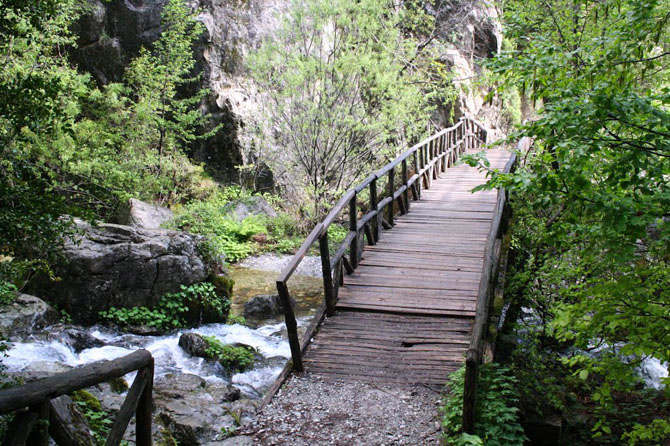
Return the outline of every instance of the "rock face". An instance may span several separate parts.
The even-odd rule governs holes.
[[[208,267],[198,252],[197,247],[200,237],[189,234],[167,230],[148,230],[119,225],[105,224],[95,227],[78,221],[78,228],[83,232],[74,239],[67,240],[64,252],[66,261],[56,268],[56,273],[61,280],[53,282],[43,278],[34,283],[31,289],[37,294],[44,296],[68,312],[76,323],[88,323],[96,320],[99,312],[113,307],[154,306],[163,294],[177,291],[181,285],[189,285],[204,280],[208,275]]]
[[[202,100],[201,108],[211,115],[209,129],[221,124],[221,129],[210,138],[192,147],[192,155],[198,161],[206,163],[209,171],[215,178],[222,180],[238,179],[234,166],[253,161],[243,159],[243,147],[250,144],[244,130],[245,120],[256,112],[253,104],[256,89],[245,74],[243,58],[251,49],[255,48],[263,37],[277,28],[278,21],[277,14],[285,8],[287,1],[251,0],[240,2],[230,2],[219,0],[187,0],[188,5],[201,12],[198,18],[206,27],[206,32],[195,45],[196,72],[202,73],[200,84],[191,86],[193,92],[205,87],[213,92]],[[145,0],[119,1],[89,0],[90,11],[78,21],[75,31],[79,38],[78,47],[74,52],[73,57],[80,67],[91,73],[100,85],[122,80],[125,68],[143,46],[148,48],[159,37],[161,30],[161,12],[168,0]],[[273,177],[266,170],[256,181],[261,188],[271,186]]]
[[[276,317],[284,312],[280,297],[277,295],[258,295],[248,301],[244,304],[244,314],[245,318],[256,319],[267,319]]]
[[[19,294],[12,304],[0,307],[0,337],[14,339],[29,335],[34,330],[40,330],[49,325],[58,323],[59,319],[59,314],[55,309],[45,302],[37,297],[25,294]]]
[[[159,229],[163,223],[165,223],[174,218],[173,212],[166,208],[143,202],[136,199],[130,199],[126,205],[121,208],[118,219],[118,224],[147,229]]]

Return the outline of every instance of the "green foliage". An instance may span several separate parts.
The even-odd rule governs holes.
[[[12,303],[16,297],[17,291],[17,287],[12,283],[4,280],[0,280],[0,306],[8,305]]]
[[[403,27],[413,27],[412,23],[405,20],[407,12],[402,6],[382,0],[366,0],[359,2],[320,0],[293,0],[278,32],[266,41],[248,60],[253,78],[268,92],[267,119],[273,126],[273,130],[261,131],[259,137],[265,139],[255,145],[270,153],[263,153],[258,157],[270,163],[274,174],[290,186],[296,200],[308,219],[317,220],[326,212],[326,206],[371,168],[425,131],[430,112],[426,96],[422,94],[414,69],[418,44],[409,33],[403,35]]]
[[[222,343],[219,339],[214,336],[203,336],[207,343],[207,348],[205,352],[208,358],[217,360],[223,365],[225,369],[232,373],[245,371],[253,366],[254,360],[254,352],[247,348],[241,346],[239,347]]]
[[[628,440],[628,446],[635,446],[649,444],[660,444],[667,443],[670,439],[670,423],[668,420],[654,419],[650,425],[645,426],[638,424],[629,432],[623,435],[623,437]]]
[[[49,272],[49,266],[57,261],[63,239],[73,230],[71,215],[90,219],[114,216],[119,203],[131,197],[162,202],[175,202],[202,194],[205,181],[202,168],[189,162],[184,153],[185,146],[196,138],[196,128],[205,118],[196,107],[204,92],[178,99],[175,91],[193,81],[189,76],[194,66],[192,44],[203,29],[181,0],[171,0],[164,8],[161,36],[150,51],[142,50],[140,56],[129,65],[124,84],[111,84],[103,88],[96,87],[89,76],[76,71],[68,59],[66,48],[77,46],[70,30],[82,11],[81,2],[76,0],[28,2],[2,0],[0,4],[0,50],[3,55],[0,73],[0,198],[0,254],[20,263],[27,274],[14,284],[20,288],[34,270]]]
[[[242,316],[234,315],[229,315],[226,321],[227,324],[234,325],[232,324],[246,325],[247,323],[246,319]]]
[[[656,0],[556,1],[529,1],[507,2],[506,30],[516,47],[499,55],[490,68],[509,86],[516,86],[540,106],[537,119],[523,126],[514,137],[529,136],[536,140],[533,151],[519,155],[525,163],[512,175],[494,175],[490,185],[505,186],[516,194],[515,271],[510,282],[520,303],[532,307],[545,321],[546,336],[563,347],[564,359],[572,374],[593,386],[587,390],[599,408],[588,408],[601,419],[594,426],[593,436],[601,442],[615,434],[614,411],[618,394],[634,392],[640,383],[635,370],[642,359],[651,355],[664,362],[670,361],[668,313],[670,302],[670,222],[667,217],[670,206],[670,98],[668,60],[670,3]],[[597,348],[597,355],[584,354]]]
[[[252,236],[259,234],[267,234],[268,230],[265,222],[265,218],[261,216],[250,216],[241,221],[237,221],[233,216],[229,215],[231,202],[229,200],[229,195],[218,193],[206,200],[192,202],[184,207],[174,220],[170,223],[171,227],[186,231],[191,233],[205,235],[206,239],[201,246],[204,254],[214,261],[219,261],[223,257],[226,261],[234,262],[256,252],[257,244],[252,240]]]
[[[518,418],[519,393],[517,389],[517,380],[508,368],[492,363],[481,366],[477,390],[476,424],[475,428],[477,435],[469,435],[461,432],[462,424],[462,410],[465,369],[462,368],[452,374],[449,381],[449,393],[444,404],[442,425],[445,432],[444,439],[448,445],[485,445],[490,446],[523,445],[526,439]]]
[[[107,434],[111,428],[113,421],[109,413],[103,409],[99,400],[89,392],[85,390],[77,390],[71,394],[72,399],[77,405],[80,411],[86,420],[90,428],[97,445],[101,446],[105,444]]]
[[[226,319],[230,306],[230,300],[226,297],[221,297],[216,293],[215,286],[209,282],[202,282],[188,286],[182,285],[179,292],[166,294],[160,298],[157,306],[152,309],[142,306],[138,307],[124,308],[111,307],[108,311],[100,311],[100,317],[121,327],[134,327],[145,326],[154,327],[161,330],[168,330],[187,326],[192,323],[201,319],[199,313],[196,318],[187,316],[192,313],[194,308],[213,313],[216,319],[221,321]]]

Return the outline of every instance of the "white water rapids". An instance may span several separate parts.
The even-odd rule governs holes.
[[[249,396],[260,396],[265,388],[270,386],[281,371],[286,359],[290,357],[290,350],[287,342],[275,333],[283,328],[283,323],[271,325],[265,325],[255,329],[239,325],[211,324],[192,329],[184,330],[162,336],[141,336],[116,332],[97,326],[81,329],[85,332],[103,342],[105,346],[89,348],[77,353],[69,346],[57,340],[30,340],[26,342],[13,342],[3,361],[9,372],[19,372],[28,370],[35,361],[59,363],[74,367],[105,359],[110,360],[123,356],[142,348],[149,350],[155,358],[155,375],[159,376],[171,373],[185,373],[198,375],[209,381],[217,381],[230,382]],[[220,365],[197,357],[188,356],[178,344],[180,335],[186,332],[193,332],[204,335],[216,337],[225,344],[240,343],[254,347],[263,357],[252,370],[227,376]],[[132,383],[133,374],[125,378]],[[300,318],[299,325],[303,324],[306,318]]]

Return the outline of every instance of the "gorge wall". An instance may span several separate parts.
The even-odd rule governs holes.
[[[192,88],[207,87],[210,91],[200,105],[210,116],[210,128],[222,124],[221,128],[212,138],[197,143],[191,150],[191,155],[196,161],[205,163],[209,171],[216,179],[226,182],[240,180],[235,166],[251,164],[256,161],[253,132],[251,123],[261,119],[259,103],[261,96],[256,85],[246,74],[244,59],[249,52],[258,47],[263,38],[278,30],[282,14],[289,5],[289,0],[188,0],[189,5],[199,11],[198,18],[206,27],[206,32],[196,44],[196,71],[201,74],[200,83]],[[424,4],[425,10],[436,18],[435,36],[429,44],[439,46],[441,57],[447,68],[453,68],[455,83],[459,90],[459,97],[452,105],[438,108],[434,117],[435,125],[446,126],[464,114],[477,115],[484,104],[485,91],[464,87],[481,72],[476,60],[493,55],[501,46],[501,29],[498,18],[498,12],[492,3],[479,0],[439,0]],[[89,0],[90,9],[78,22],[75,31],[79,39],[79,44],[73,55],[75,61],[83,69],[89,72],[99,84],[120,81],[127,65],[143,46],[150,47],[160,34],[161,11],[168,0]],[[256,173],[255,186],[261,189],[272,187],[272,174],[266,169]]]

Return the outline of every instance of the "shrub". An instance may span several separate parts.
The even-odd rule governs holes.
[[[254,362],[254,352],[248,348],[240,346],[239,347],[222,343],[221,341],[214,336],[204,336],[208,346],[205,351],[208,358],[217,360],[231,373],[244,371],[252,367]]]
[[[227,316],[230,306],[230,300],[226,297],[221,297],[216,293],[215,286],[208,281],[188,286],[181,286],[181,290],[176,293],[169,293],[161,297],[157,306],[153,309],[142,306],[141,307],[123,308],[112,307],[108,310],[99,312],[101,317],[122,327],[143,326],[153,327],[164,330],[188,326],[190,324],[196,324],[202,321],[206,322],[223,321]]]
[[[516,381],[508,368],[492,363],[481,367],[477,389],[476,424],[476,435],[461,434],[462,420],[462,409],[465,369],[461,368],[451,375],[449,384],[450,392],[444,403],[442,424],[445,432],[444,437],[446,443],[450,445],[467,445],[510,446],[523,445],[526,439],[518,418],[518,393],[515,387]]]

